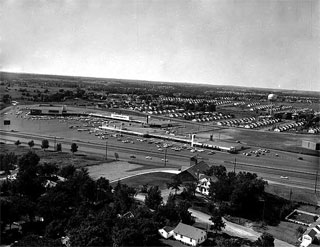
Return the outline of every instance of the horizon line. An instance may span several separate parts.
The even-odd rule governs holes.
[[[137,79],[119,78],[99,77],[92,76],[76,75],[53,74],[48,74],[29,72],[22,72],[4,71],[0,70],[0,73],[22,74],[31,75],[38,75],[53,76],[76,77],[85,78],[105,80],[109,79],[112,80],[123,80],[132,81],[143,82],[162,83],[177,84],[181,83],[188,84],[194,84],[206,86],[211,86],[216,87],[220,86],[224,87],[245,88],[261,89],[268,90],[274,90],[279,91],[283,90],[290,91],[309,92],[320,93],[320,91],[301,90],[299,89],[278,88],[259,87],[251,86],[246,86],[226,85],[213,84],[206,82],[193,82],[173,81],[161,81],[153,80]]]

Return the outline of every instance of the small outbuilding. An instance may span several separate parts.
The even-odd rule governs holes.
[[[163,228],[158,230],[158,231],[163,238],[167,239],[173,236],[174,232],[174,227],[166,226],[164,227]]]

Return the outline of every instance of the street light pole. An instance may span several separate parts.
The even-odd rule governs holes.
[[[318,176],[319,166],[318,169],[316,173],[315,186],[315,194],[317,191],[317,184]]]
[[[107,159],[107,146],[108,142],[106,140],[106,161]]]

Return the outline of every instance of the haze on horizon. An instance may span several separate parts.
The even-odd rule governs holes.
[[[29,0],[1,0],[0,5],[0,71],[82,76],[179,82],[208,83],[215,85],[226,85],[316,91],[320,91],[320,8],[318,0],[257,0],[215,0],[209,1],[171,0]]]

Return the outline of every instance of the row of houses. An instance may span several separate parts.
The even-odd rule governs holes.
[[[300,127],[306,124],[303,122],[299,122],[297,123],[293,123],[280,126],[274,129],[275,132],[282,132],[298,127]]]
[[[257,106],[261,104],[260,102],[254,102],[250,103],[246,106],[249,108],[255,106]]]
[[[194,122],[204,122],[215,121],[223,119],[229,119],[233,117],[230,115],[225,115],[219,116],[219,115],[217,116],[204,116],[199,118],[195,118],[191,120]]]
[[[217,125],[226,125],[230,126],[233,125],[237,125],[245,123],[252,123],[250,122],[255,121],[255,117],[249,117],[251,118],[246,118],[236,119],[228,121],[222,121],[217,123]]]
[[[189,98],[171,97],[163,97],[159,99],[162,101],[179,102],[185,102],[194,103],[196,104],[201,103],[205,101],[209,103],[214,103],[217,105],[228,104],[232,103],[232,98],[228,97],[223,97],[218,100],[216,99],[195,99]]]
[[[312,134],[316,134],[320,133],[320,127],[315,127],[317,128],[310,128],[308,131],[308,133]]]
[[[267,105],[261,105],[251,108],[250,107],[250,111],[261,110],[271,109],[275,106],[273,104],[269,104]]]
[[[267,125],[272,125],[277,123],[280,122],[280,119],[275,119],[271,120],[268,120],[258,121],[254,123],[243,126],[244,128],[251,129],[262,127],[269,126]],[[240,126],[238,127],[243,127],[241,126]]]

